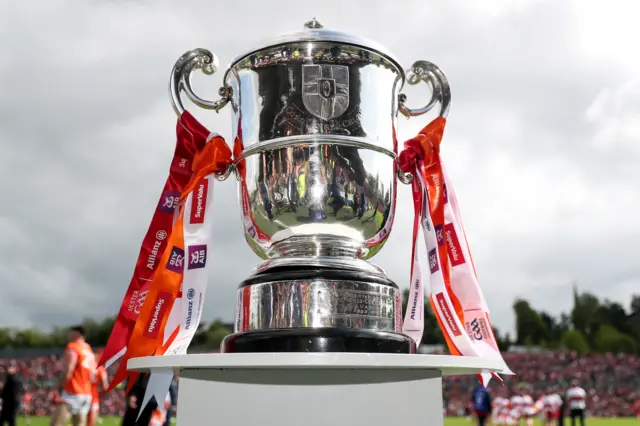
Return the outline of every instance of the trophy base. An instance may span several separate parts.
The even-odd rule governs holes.
[[[408,336],[398,333],[358,329],[338,328],[324,327],[326,328],[307,328],[263,330],[237,333],[228,336],[222,341],[221,352],[226,353],[293,352],[338,352],[416,354],[416,343]]]
[[[387,277],[382,270],[362,260],[346,260],[338,258],[326,258],[306,259],[286,258],[270,262],[241,284],[238,293],[238,302],[235,333],[226,337],[222,342],[221,351],[225,353],[296,352],[338,352],[412,354],[417,352],[415,342],[409,337],[401,333],[402,321],[401,315],[402,305],[401,294],[396,284]]]

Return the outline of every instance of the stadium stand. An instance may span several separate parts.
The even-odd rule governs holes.
[[[508,352],[504,354],[507,363],[519,375],[505,378],[505,386],[514,392],[523,384],[529,384],[533,389],[533,396],[537,397],[551,386],[556,386],[564,393],[573,378],[578,379],[589,395],[587,407],[588,415],[603,417],[633,416],[633,405],[640,397],[640,357],[632,355],[595,354],[582,356],[569,352],[543,352],[534,353],[522,353]],[[32,393],[32,401],[29,410],[31,415],[48,415],[56,391],[55,382],[61,372],[61,350],[45,352],[22,351],[0,354],[0,371],[13,360],[17,362],[19,372],[24,378],[27,390]],[[467,414],[470,389],[476,384],[474,377],[460,376],[444,378],[444,407],[447,415],[458,416]],[[124,408],[124,388],[119,388],[105,397],[101,405],[102,415],[120,415]],[[116,366],[109,368],[109,374],[114,374]],[[500,385],[494,382],[491,386],[495,388]]]

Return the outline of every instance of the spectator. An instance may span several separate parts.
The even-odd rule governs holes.
[[[473,412],[478,426],[485,426],[487,418],[491,415],[492,399],[490,395],[489,390],[480,384],[479,384],[472,390],[471,400],[471,404],[473,408]]]
[[[20,406],[22,390],[22,384],[20,380],[16,375],[17,371],[15,365],[12,361],[7,368],[3,387],[0,396],[2,400],[2,406],[0,409],[0,426],[15,426],[16,422],[16,415]]]
[[[139,375],[129,394],[127,397],[127,406],[122,419],[122,426],[148,426],[153,413],[157,406],[155,398],[151,398],[148,404],[142,409],[141,404],[144,398],[145,391],[148,383],[148,375]]]
[[[571,425],[576,426],[576,419],[580,420],[580,426],[585,426],[584,416],[584,412],[586,407],[586,393],[584,389],[580,387],[577,380],[573,380],[572,387],[568,389],[566,396],[570,409]]]

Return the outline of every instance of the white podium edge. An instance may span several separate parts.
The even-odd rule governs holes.
[[[466,375],[499,372],[502,367],[501,361],[485,358],[442,355],[416,354],[380,354],[358,353],[213,353],[209,354],[197,354],[141,357],[130,359],[126,365],[129,371],[148,372],[171,369],[175,372],[186,369],[243,369],[247,370],[264,369],[343,369],[440,370],[443,376]]]

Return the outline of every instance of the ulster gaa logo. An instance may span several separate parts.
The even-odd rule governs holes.
[[[319,118],[325,120],[329,120],[340,116],[345,112],[349,104],[349,70],[347,66],[339,65],[325,65],[303,65],[302,72],[303,76],[302,97],[304,105],[309,112]]]

